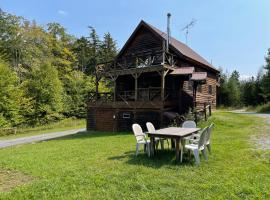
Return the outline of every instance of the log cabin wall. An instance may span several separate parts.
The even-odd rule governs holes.
[[[208,73],[207,80],[206,78],[206,83],[201,85],[202,86],[198,86],[197,91],[196,102],[197,100],[197,106],[198,108],[202,108],[205,102],[206,103],[211,103],[212,107],[215,108],[216,108],[216,97],[217,85],[217,81],[215,77],[211,76],[212,75]],[[193,89],[190,81],[184,81],[183,86],[183,91],[191,97],[192,97],[192,95]],[[186,96],[185,98],[187,98]]]
[[[127,56],[138,53],[141,53],[145,51],[155,51],[162,50],[163,44],[161,39],[159,38],[148,29],[144,27],[141,27],[135,35],[133,39],[127,44],[125,45],[129,45],[125,48],[124,52],[120,52],[122,53],[118,56],[118,59],[126,58]]]
[[[123,109],[107,108],[97,107],[99,108],[90,107],[88,108],[87,123],[87,130],[110,131],[116,132],[131,131],[131,128],[133,123],[137,123],[141,125],[144,131],[146,131],[146,122],[152,122],[155,126],[156,128],[160,128],[160,125],[161,113],[159,109],[140,109],[136,110],[130,109]]]

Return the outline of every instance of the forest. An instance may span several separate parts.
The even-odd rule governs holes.
[[[227,108],[229,107],[234,108],[242,108],[244,107],[255,111],[262,112],[270,112],[270,50],[269,48],[267,54],[265,57],[265,65],[260,68],[258,66],[258,72],[257,76],[249,78],[244,80],[240,80],[240,75],[238,71],[234,70],[231,74],[222,72],[222,69],[220,69],[221,73],[220,78],[220,92],[218,95],[218,105]]]
[[[85,104],[88,92],[95,89],[94,72],[95,63],[113,59],[117,52],[116,43],[109,33],[105,33],[101,40],[93,27],[89,27],[89,35],[84,37],[77,38],[67,33],[66,29],[58,23],[53,22],[43,26],[18,16],[12,15],[0,10],[0,113],[0,127],[29,126],[40,125],[45,124],[65,118],[71,117],[84,118],[86,114]],[[110,83],[101,80],[99,87],[101,91],[107,91]]]
[[[66,29],[58,23],[53,22],[45,25],[40,25],[35,21],[31,21],[19,16],[13,15],[5,12],[0,9],[0,116],[0,127],[9,127],[32,126],[46,124],[70,117],[85,118],[86,112],[85,106],[88,92],[95,90],[95,66],[97,63],[104,62],[114,59],[117,53],[117,45],[110,33],[105,33],[101,38],[97,33],[94,27],[88,26],[89,34],[78,38],[68,33]],[[240,75],[236,70],[230,74],[221,72],[220,84],[221,82],[218,104],[225,107],[261,106],[261,111],[269,111],[270,107],[269,103],[270,97],[270,50],[268,50],[266,57],[266,63],[263,69],[259,72],[257,76],[247,80],[239,80]],[[110,82],[101,79],[99,86],[99,91],[110,91]]]

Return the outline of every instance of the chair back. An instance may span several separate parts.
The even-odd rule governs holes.
[[[147,129],[149,133],[155,133],[155,131],[156,131],[154,126],[151,122],[147,122],[146,125]]]
[[[209,144],[210,143],[210,139],[212,131],[214,127],[214,123],[210,123],[212,124],[208,127],[207,135],[206,133],[206,139],[205,140],[206,144]]]
[[[194,121],[188,120],[190,121],[186,121],[182,124],[182,128],[196,128],[196,123]]]
[[[145,134],[144,134],[142,129],[140,125],[138,124],[133,124],[132,127],[133,132],[137,141],[138,142],[147,140],[145,138]]]
[[[206,135],[208,131],[208,127],[206,127],[202,130],[199,141],[198,142],[198,147],[199,149],[205,145],[206,137]]]

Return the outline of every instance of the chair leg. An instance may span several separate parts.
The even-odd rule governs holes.
[[[211,145],[210,142],[207,146],[207,148],[209,152],[210,155],[211,153]]]
[[[169,140],[167,138],[166,142],[167,140],[168,150],[170,147]]]
[[[204,155],[205,160],[208,160],[206,148],[205,148],[201,151],[203,152],[203,157]]]
[[[180,162],[181,163],[182,163],[183,157],[183,150],[185,150],[181,147]]]
[[[147,149],[148,157],[150,157],[150,143],[147,143]]]
[[[200,164],[199,151],[200,150],[195,149],[194,151],[193,149],[193,154],[194,154],[196,165],[199,165]]]
[[[156,149],[158,149],[159,144],[159,140],[157,140],[156,142],[155,140]]]
[[[136,146],[136,157],[138,155],[139,149],[139,143],[137,143]]]

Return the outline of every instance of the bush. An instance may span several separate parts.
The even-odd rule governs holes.
[[[258,112],[265,113],[270,113],[270,102],[267,103],[259,106],[256,108],[257,113]]]

